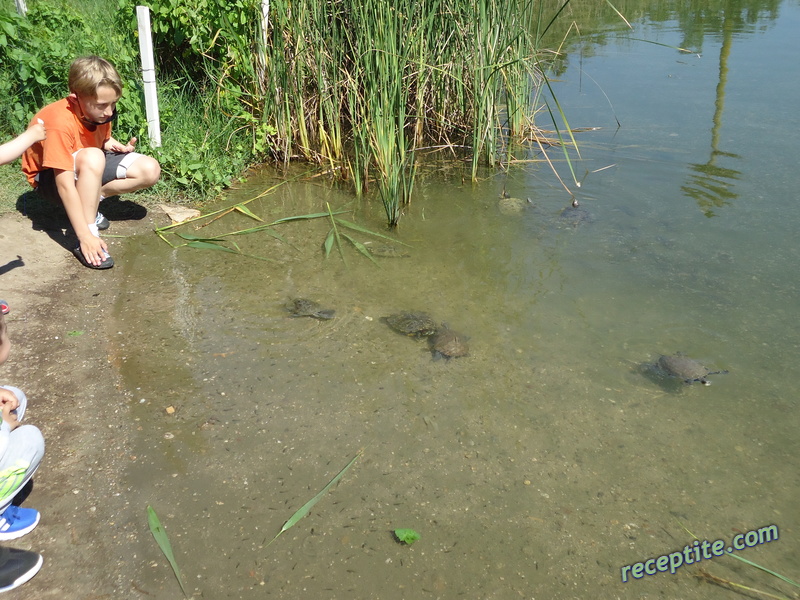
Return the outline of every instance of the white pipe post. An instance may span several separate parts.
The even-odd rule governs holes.
[[[268,37],[270,0],[261,0],[261,18],[259,22],[260,40],[258,48],[256,63],[257,67],[257,74],[262,94],[265,90],[267,46],[269,39]]]
[[[16,9],[21,16],[26,16],[27,12],[27,8],[26,1],[24,0],[15,0]]]
[[[150,15],[149,7],[143,6],[136,6],[139,40],[146,109],[146,116],[151,147],[161,147],[161,140],[160,121],[156,83],[152,41]]]

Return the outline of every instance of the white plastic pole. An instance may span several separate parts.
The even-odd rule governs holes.
[[[25,0],[15,0],[15,2],[16,8],[19,14],[23,16],[26,16],[27,12],[27,6]]]
[[[262,94],[265,91],[264,86],[266,79],[266,56],[268,39],[270,0],[261,0],[261,18],[259,22],[260,38],[260,42],[258,46],[257,58],[256,62],[258,79]]]
[[[146,109],[146,116],[151,147],[161,147],[161,140],[160,121],[154,63],[149,6],[136,6],[140,50]]]

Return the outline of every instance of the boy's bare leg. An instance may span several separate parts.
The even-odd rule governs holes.
[[[75,154],[75,171],[59,171],[55,176],[58,192],[79,242],[80,250],[85,260],[96,267],[101,265],[107,256],[107,244],[99,237],[95,223],[99,199],[102,176],[105,166],[105,155],[102,150],[94,148],[84,148]]]
[[[98,210],[102,176],[105,166],[105,156],[102,150],[91,148],[85,148],[77,153],[75,160],[77,175],[77,180],[75,184],[81,204],[83,219],[83,223],[88,224],[94,223]]]
[[[126,177],[123,179],[116,179],[109,182],[102,186],[100,193],[105,197],[118,195],[150,187],[158,181],[161,169],[159,163],[150,156],[140,155],[127,169]]]

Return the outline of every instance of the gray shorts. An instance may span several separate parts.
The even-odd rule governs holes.
[[[102,186],[107,183],[116,179],[124,179],[127,175],[127,169],[142,155],[136,152],[122,153],[105,152],[106,163],[102,178]],[[61,201],[57,188],[53,169],[47,169],[38,173],[36,177],[37,186],[36,190],[46,198],[55,201]],[[77,173],[75,178],[77,181]]]

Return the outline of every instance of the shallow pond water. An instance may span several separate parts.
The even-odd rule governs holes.
[[[730,591],[693,579],[699,565],[622,582],[621,567],[682,549],[696,537],[713,542],[775,523],[781,539],[742,552],[742,556],[798,580],[798,382],[796,196],[797,137],[789,133],[800,85],[791,46],[800,17],[798,4],[784,2],[777,13],[730,33],[708,26],[693,54],[628,39],[633,34],[615,33],[585,56],[577,46],[555,90],[572,126],[603,127],[581,135],[579,214],[569,211],[570,199],[543,163],[521,163],[476,184],[425,167],[396,235],[408,257],[378,258],[379,267],[346,247],[347,266],[336,253],[323,260],[320,248],[331,224],[323,219],[278,225],[285,242],[265,235],[240,237],[242,250],[270,261],[184,248],[174,251],[154,236],[130,240],[118,262],[132,277],[114,306],[121,325],[111,353],[132,393],[131,418],[142,427],[134,465],[126,475],[132,503],[153,504],[168,530],[190,591],[207,598],[551,598],[730,597]],[[347,207],[345,218],[384,232],[380,201],[358,201],[318,179],[298,179],[247,205],[265,220]],[[435,362],[425,341],[394,333],[379,318],[400,310],[421,310],[469,337],[469,356]],[[660,378],[646,365],[680,351],[718,371],[709,387]],[[178,597],[176,583],[151,540],[142,535],[137,553],[150,561],[135,578],[159,598]],[[716,576],[774,592],[775,580],[726,556],[699,564]],[[644,17],[634,24],[636,37],[674,46],[687,43],[677,21]],[[363,453],[342,479],[302,520],[270,544],[285,522],[362,449]],[[300,295],[337,311],[331,321],[289,317],[284,304]],[[279,180],[265,172],[229,194],[223,205],[252,198]],[[254,226],[248,217],[234,213],[208,227],[214,234]],[[414,528],[422,538],[411,547],[399,545],[390,532],[397,527]],[[522,200],[511,212],[500,204],[502,190]]]

